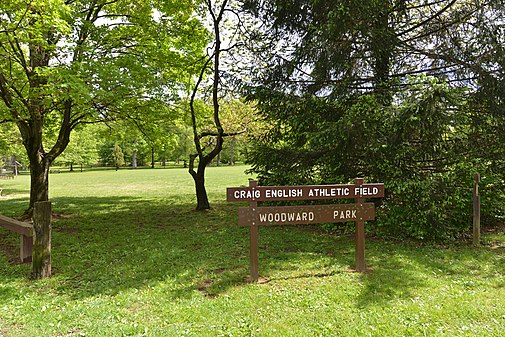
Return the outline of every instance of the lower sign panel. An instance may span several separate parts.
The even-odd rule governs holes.
[[[255,208],[247,207],[239,208],[239,225],[244,226],[276,225],[299,224],[307,224],[326,223],[373,220],[375,216],[375,208],[373,203],[365,203],[363,204],[345,204],[323,205],[290,206],[272,207],[259,207]]]

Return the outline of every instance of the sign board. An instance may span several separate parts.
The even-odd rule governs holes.
[[[261,207],[253,208],[249,207],[239,208],[239,226],[264,225],[310,224],[324,223],[345,222],[361,220],[365,221],[374,219],[375,211],[374,203],[365,203],[363,204],[343,204],[321,205],[291,206],[269,207]]]
[[[279,186],[232,187],[227,189],[227,202],[252,201],[276,201],[299,200],[318,200],[329,199],[352,198],[362,197],[367,198],[380,198],[384,197],[384,184],[368,184],[356,185],[352,184],[346,185],[333,185]]]
[[[355,184],[327,185],[283,186],[257,186],[257,181],[251,180],[249,187],[233,187],[227,188],[227,202],[249,202],[249,207],[239,208],[239,226],[250,226],[250,269],[252,281],[258,281],[258,227],[273,225],[306,224],[345,222],[356,222],[356,270],[362,272],[366,271],[364,248],[364,221],[375,219],[375,207],[373,203],[365,203],[365,199],[384,197],[384,184],[380,183],[364,184],[364,178],[355,178]],[[258,206],[258,202],[267,201],[314,200],[342,199],[343,198],[355,198],[355,204],[333,204],[293,206]]]

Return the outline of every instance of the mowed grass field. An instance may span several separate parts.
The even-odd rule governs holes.
[[[505,253],[503,232],[483,235],[485,246],[476,249],[466,242],[444,245],[389,241],[368,237],[366,243],[366,260],[371,272],[363,274],[353,272],[354,242],[352,235],[329,233],[312,226],[285,226],[260,228],[260,275],[270,281],[263,284],[247,284],[249,260],[248,228],[239,228],[236,221],[239,204],[225,202],[226,186],[248,185],[248,177],[240,167],[212,167],[208,169],[207,188],[213,209],[205,212],[194,212],[195,200],[192,179],[185,169],[154,169],[93,171],[55,174],[50,175],[50,196],[55,214],[52,245],[54,277],[35,281],[29,279],[31,264],[17,264],[18,237],[0,227],[0,336],[365,336],[505,336]],[[20,176],[13,180],[1,180],[0,214],[17,217],[28,206],[29,176]]]

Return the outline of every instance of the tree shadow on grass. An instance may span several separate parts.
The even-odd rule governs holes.
[[[376,242],[368,244],[373,252],[374,256],[369,256],[368,261],[369,272],[360,275],[360,279],[363,286],[357,300],[357,307],[366,307],[376,305],[384,305],[391,301],[398,299],[406,299],[414,297],[419,290],[426,286],[426,281],[423,276],[425,273],[418,270],[419,256],[411,248],[398,244],[391,244],[383,242]]]
[[[249,229],[239,227],[237,223],[237,205],[213,203],[213,209],[205,212],[195,212],[192,204],[182,204],[176,199],[146,199],[122,197],[53,198],[53,208],[60,216],[53,222],[53,266],[58,292],[74,298],[92,297],[98,295],[114,295],[127,290],[158,286],[165,289],[165,296],[176,298],[191,297],[196,290],[211,298],[218,296],[231,287],[244,284],[248,277],[249,261]],[[260,275],[279,280],[292,278],[332,276],[340,272],[347,272],[354,262],[354,241],[352,237],[338,238],[308,226],[284,226],[260,228]],[[388,272],[379,268],[369,275],[364,275],[365,289],[376,297],[366,295],[364,303],[372,298],[383,299],[399,294],[392,290],[402,287],[405,293],[419,286],[421,281],[399,268],[388,268]]]
[[[209,298],[217,297],[232,287],[243,285],[248,276],[249,262],[249,229],[238,227],[237,205],[214,203],[213,209],[205,212],[193,211],[194,204],[185,204],[176,199],[148,199],[121,197],[95,197],[77,198],[53,198],[54,210],[61,215],[53,222],[53,264],[55,282],[51,282],[56,292],[76,299],[104,295],[114,295],[134,289],[156,288],[163,289],[165,298],[189,298],[199,291]],[[348,272],[354,263],[355,254],[353,237],[336,237],[306,226],[284,226],[260,228],[260,275],[280,281],[293,278],[314,277],[331,277],[342,272]],[[371,268],[371,272],[358,276],[363,288],[357,298],[357,305],[362,307],[387,303],[395,299],[413,297],[418,289],[425,287],[425,278],[433,272],[450,273],[464,272],[444,265],[443,253],[433,253],[434,249],[424,248],[424,255],[409,245],[367,239],[367,263]],[[5,290],[0,297],[12,296],[12,291]]]
[[[432,244],[420,245],[413,242],[402,243],[378,241],[372,243],[372,250],[375,255],[371,260],[372,272],[361,275],[361,281],[363,285],[363,289],[359,296],[357,306],[364,307],[386,304],[397,299],[414,299],[427,288],[431,287],[439,292],[441,284],[452,284],[459,282],[472,282],[473,277],[488,280],[493,277],[497,280],[501,279],[502,272],[505,268],[505,260],[499,256],[504,254],[504,250],[494,252],[486,247],[476,248],[461,242],[449,247],[436,246]],[[503,286],[503,282],[495,286]]]
[[[8,186],[1,186],[0,184],[0,188],[2,191],[0,197],[9,197],[13,195],[14,195],[24,194],[28,192],[24,189],[17,188],[13,188]]]
[[[0,214],[7,216],[16,217],[21,215],[27,209],[28,205],[28,198],[15,198],[8,195],[4,195],[0,199]],[[25,192],[24,190],[20,192]]]
[[[74,297],[85,297],[99,295],[114,295],[129,289],[138,289],[162,284],[167,290],[166,294],[177,298],[191,296],[192,292],[199,289],[199,284],[203,279],[214,278],[213,290],[240,283],[242,278],[230,272],[216,274],[216,270],[239,270],[245,262],[242,255],[244,240],[241,234],[242,230],[235,225],[236,219],[234,208],[228,205],[215,205],[214,209],[204,212],[196,212],[190,204],[180,204],[175,199],[155,199],[149,200],[119,197],[110,198],[58,198],[52,201],[57,205],[68,205],[60,208],[64,213],[70,213],[74,207],[78,212],[76,216],[63,217],[53,223],[53,265],[56,277],[63,278],[58,291]]]
[[[194,211],[194,204],[181,204],[177,199],[157,199],[147,200],[139,198],[117,197],[87,198],[53,198],[53,210],[59,214],[53,223],[53,238],[52,243],[54,276],[58,281],[54,282],[57,292],[75,298],[90,297],[100,295],[115,295],[124,291],[159,286],[166,290],[165,297],[184,298],[192,296],[197,291],[212,299],[233,287],[246,284],[249,271],[249,229],[238,226],[238,213],[236,205],[214,203],[211,210],[204,212]],[[261,267],[266,275],[280,271],[291,272],[285,262],[289,260],[292,267],[302,258],[309,264],[316,264],[311,275],[321,274],[318,270],[318,261],[329,255],[323,264],[338,266],[348,263],[350,246],[346,243],[345,249],[348,253],[333,256],[335,238],[317,231],[307,230],[300,226],[294,229],[280,228],[264,229],[261,240]]]
[[[286,279],[330,276],[338,273],[347,271],[353,262],[354,256],[354,243],[351,237],[340,237],[326,233],[313,225],[305,226],[285,226],[263,227],[259,229],[259,273],[270,279]]]
[[[340,281],[349,282],[359,282],[360,286],[356,288],[356,307],[363,307],[386,304],[397,299],[415,297],[418,290],[426,286],[425,280],[426,274],[416,272],[417,264],[427,265],[412,248],[401,244],[390,243],[367,237],[365,250],[367,269],[366,273],[358,273],[354,270],[356,257],[354,235],[338,237],[316,232],[311,234],[303,229],[289,233],[287,227],[282,227],[272,234],[270,240],[263,245],[266,251],[261,255],[261,238],[260,242],[260,273],[263,258],[266,274],[277,274],[272,280],[332,277],[341,274],[350,274],[346,277],[338,277]],[[301,270],[296,269],[303,265],[307,265]]]

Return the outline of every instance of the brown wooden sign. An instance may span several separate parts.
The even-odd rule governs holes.
[[[364,184],[363,178],[355,178],[355,184],[329,185],[283,186],[257,186],[257,181],[251,180],[249,187],[235,187],[227,188],[227,202],[249,202],[249,207],[239,208],[239,226],[250,226],[250,265],[251,281],[258,282],[258,226],[298,224],[308,224],[346,222],[356,222],[356,271],[361,272],[366,272],[364,248],[364,222],[375,218],[375,208],[373,203],[365,203],[365,199],[372,198],[380,198],[384,196],[384,183]],[[356,203],[350,204],[313,205],[295,206],[258,207],[258,202],[267,201],[312,200],[337,199],[354,198]]]
[[[374,219],[375,211],[374,203],[366,203],[361,205],[355,204],[310,205],[302,206],[259,207],[255,208],[247,207],[239,208],[239,225],[243,226],[266,225],[308,224],[346,222],[361,220],[365,221]]]
[[[248,201],[274,201],[297,200],[319,200],[328,199],[351,198],[363,197],[366,198],[380,198],[384,196],[384,184],[370,184],[356,185],[352,184],[346,185],[333,185],[279,186],[232,187],[227,189],[227,201],[231,202]]]

